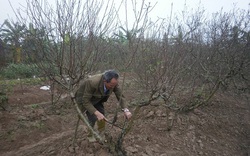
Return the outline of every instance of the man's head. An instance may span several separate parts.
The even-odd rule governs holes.
[[[105,72],[103,76],[104,78],[104,83],[106,88],[109,89],[113,89],[118,83],[119,74],[114,70],[109,70]]]

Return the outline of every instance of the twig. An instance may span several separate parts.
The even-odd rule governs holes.
[[[123,130],[123,128],[107,120],[105,120],[108,124],[112,124],[111,125],[116,127],[122,130]]]

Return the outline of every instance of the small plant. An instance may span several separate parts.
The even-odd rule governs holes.
[[[10,130],[7,132],[7,136],[6,136],[8,140],[13,141],[15,140],[15,137],[14,130]]]
[[[8,98],[6,94],[7,93],[0,92],[0,106],[3,110],[7,110],[8,104]]]
[[[45,124],[41,121],[36,121],[38,122],[33,123],[33,126],[41,130],[45,128]]]
[[[30,106],[34,109],[38,108],[40,106],[37,104],[33,104]]]
[[[1,103],[5,101],[8,101],[8,98],[6,94],[1,92],[0,93],[0,101]]]

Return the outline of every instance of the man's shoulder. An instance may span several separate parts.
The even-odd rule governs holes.
[[[102,78],[103,74],[95,74],[97,75],[93,75],[89,76],[88,80],[97,81],[95,80],[100,80]]]
[[[89,77],[86,81],[93,84],[99,84],[99,83],[101,80],[103,75],[101,74],[98,74],[90,76]]]

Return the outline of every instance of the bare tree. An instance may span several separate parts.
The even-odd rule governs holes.
[[[237,87],[244,86],[247,88],[249,85],[248,77],[250,73],[245,71],[249,65],[249,58],[245,51],[249,48],[248,41],[244,36],[249,33],[249,22],[246,17],[249,16],[249,12],[236,11],[228,14],[219,13],[211,19],[205,17],[204,10],[198,10],[194,13],[183,12],[183,19],[175,17],[176,21],[170,20],[166,27],[160,27],[159,31],[154,31],[154,34],[148,39],[141,43],[140,50],[137,59],[138,62],[133,65],[135,72],[134,81],[140,90],[136,96],[135,103],[139,111],[140,107],[152,104],[152,100],[157,100],[158,105],[162,105],[174,112],[181,112],[190,111],[196,108],[207,105],[214,96],[217,91],[224,86],[228,87],[235,83]],[[163,103],[160,99],[163,99]]]
[[[79,116],[87,125],[101,142],[103,142],[102,138],[92,129],[84,115],[83,115],[76,102],[74,97],[74,93],[80,81],[84,80],[89,74],[97,70],[98,60],[99,62],[99,56],[106,52],[103,46],[105,41],[102,40],[102,36],[108,35],[115,24],[115,16],[114,1],[105,2],[96,0],[92,1],[87,0],[87,1],[76,0],[70,1],[62,0],[64,1],[56,1],[56,5],[51,5],[46,1],[27,0],[27,8],[25,8],[26,17],[19,16],[19,20],[26,24],[26,20],[30,22],[29,35],[27,36],[32,43],[34,53],[29,53],[38,67],[42,70],[44,76],[48,77],[49,79],[63,87],[70,96]]]
[[[131,67],[131,63],[135,61],[135,56],[138,51],[138,46],[140,42],[137,37],[145,31],[149,22],[147,18],[149,10],[152,6],[146,6],[145,1],[144,1],[138,6],[137,2],[133,0],[135,19],[132,29],[126,24],[125,30],[128,43],[129,44],[123,45],[118,40],[118,46],[116,45],[111,36],[113,32],[123,24],[118,15],[119,9],[115,8],[114,1],[89,0],[85,1],[77,0],[67,1],[65,0],[61,1],[57,0],[55,6],[48,3],[48,1],[27,0],[27,7],[23,9],[27,17],[18,12],[19,21],[27,26],[27,21],[29,22],[28,35],[26,35],[26,39],[29,43],[28,47],[31,47],[27,53],[41,70],[44,76],[48,77],[52,82],[58,84],[65,89],[70,96],[75,107],[78,113],[79,118],[85,123],[101,143],[104,143],[99,134],[92,129],[87,120],[81,111],[75,100],[75,91],[79,85],[80,81],[84,80],[89,74],[94,73],[104,65],[100,62],[104,60],[107,53],[117,47],[124,52],[128,54],[120,66],[115,66],[115,64],[111,62],[110,66],[118,68],[119,71]],[[115,144],[115,148],[113,148],[112,152],[118,155],[125,155],[122,145],[126,127],[124,127],[118,140],[117,141],[108,142],[109,149],[112,149],[112,144]],[[76,139],[77,128],[80,120],[78,120],[74,139]],[[124,21],[128,24],[128,18]],[[125,75],[123,75],[123,81],[125,81]],[[127,0],[124,4],[126,9]]]

